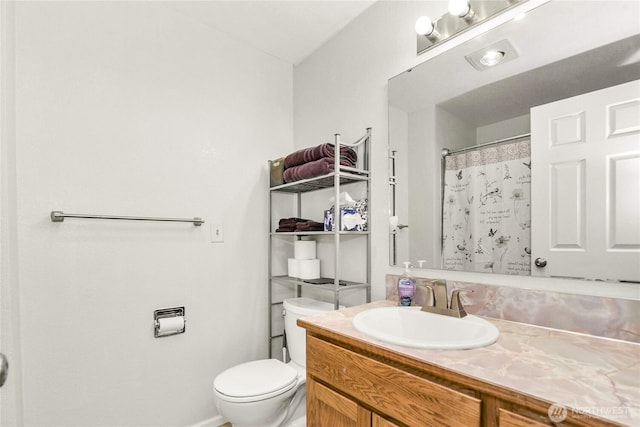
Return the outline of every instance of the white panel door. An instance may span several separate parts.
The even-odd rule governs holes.
[[[532,108],[531,113],[532,205],[532,275],[546,276],[583,277],[591,279],[640,281],[640,80],[639,80]]]

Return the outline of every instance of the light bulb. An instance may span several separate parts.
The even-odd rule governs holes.
[[[434,25],[432,20],[427,16],[421,16],[416,22],[415,26],[415,30],[417,34],[425,36],[430,35],[434,29]]]
[[[484,65],[489,67],[494,66],[501,62],[505,56],[505,52],[501,51],[492,50],[487,52],[480,58],[479,62]]]
[[[450,14],[455,16],[462,17],[466,16],[470,11],[471,8],[468,0],[450,0],[448,4],[448,10]]]

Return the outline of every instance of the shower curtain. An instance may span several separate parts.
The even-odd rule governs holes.
[[[528,137],[500,145],[445,156],[444,169],[442,223],[442,268],[451,270],[498,273],[516,275],[530,275],[530,215],[530,188],[531,176],[530,139]]]

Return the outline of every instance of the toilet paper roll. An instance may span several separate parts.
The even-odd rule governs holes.
[[[299,263],[297,259],[293,258],[289,258],[288,261],[288,276],[295,278],[299,278]]]
[[[312,240],[299,240],[294,242],[294,258],[298,260],[311,260],[316,258],[316,241]]]
[[[312,259],[310,260],[298,260],[298,278],[305,280],[316,279],[320,278],[320,259]]]
[[[161,335],[178,332],[180,332],[184,329],[185,325],[185,320],[183,316],[177,316],[173,317],[162,318],[158,319],[158,334]]]

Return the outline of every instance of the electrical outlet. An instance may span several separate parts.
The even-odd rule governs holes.
[[[224,234],[223,225],[219,223],[215,224],[211,224],[211,242],[214,243],[219,243],[224,242]]]

